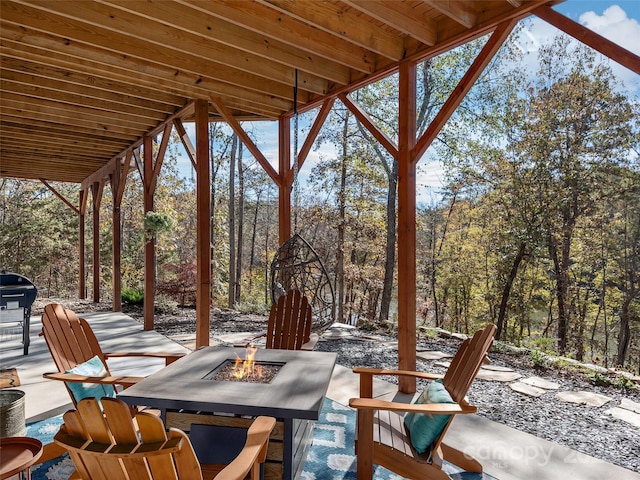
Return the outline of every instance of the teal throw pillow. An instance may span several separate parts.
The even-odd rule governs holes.
[[[411,442],[415,450],[419,453],[424,453],[442,432],[450,419],[450,415],[413,413],[407,413],[404,418],[404,422],[410,434]],[[455,403],[440,379],[430,382],[428,387],[418,398],[414,403],[422,404]]]
[[[112,385],[106,384],[84,383],[76,382],[66,382],[66,384],[71,391],[75,399],[76,403],[85,398],[90,397],[94,397],[99,400],[104,397],[116,398],[116,393],[115,389]],[[96,355],[91,359],[65,372],[70,373],[87,376],[98,377],[106,377],[108,373],[99,357]]]

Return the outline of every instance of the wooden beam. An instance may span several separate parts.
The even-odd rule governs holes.
[[[218,63],[198,63],[186,57],[186,64],[176,76],[176,69],[159,61],[162,57],[153,55],[140,57],[130,56],[124,57],[109,49],[106,44],[95,45],[76,43],[68,43],[67,39],[31,29],[26,26],[6,23],[3,27],[3,37],[10,37],[7,43],[10,50],[6,54],[23,57],[61,69],[75,79],[96,77],[101,80],[111,79],[121,83],[127,90],[142,86],[141,94],[144,98],[174,103],[179,97],[164,92],[181,91],[190,98],[200,98],[208,94],[215,94],[223,96],[225,92],[240,99],[246,98],[259,103],[266,102],[270,96],[289,100],[291,87],[288,83],[265,79],[250,72],[242,72]],[[315,94],[322,94],[328,90],[328,83],[322,79],[308,78],[309,82],[305,83],[305,89]],[[300,91],[300,101],[305,101],[308,93]],[[8,50],[0,46],[0,50],[3,54]],[[235,88],[234,81],[241,85]]]
[[[278,131],[279,173],[280,177],[277,183],[278,187],[278,206],[279,245],[282,245],[285,241],[291,237],[291,188],[292,174],[290,174],[291,166],[291,133],[290,118],[284,116],[279,119],[278,126]]]
[[[79,218],[79,236],[78,234],[79,243],[79,299],[86,299],[86,273],[85,250],[86,250],[85,243],[85,218],[88,195],[88,187],[80,189],[79,196],[78,216]]]
[[[315,52],[302,51],[277,39],[266,37],[262,32],[256,33],[237,26],[227,21],[223,21],[207,14],[207,10],[203,8],[196,10],[189,3],[161,2],[150,6],[145,2],[133,0],[104,0],[123,10],[115,11],[111,8],[92,8],[88,15],[107,15],[112,12],[121,20],[111,22],[118,31],[126,34],[127,21],[140,23],[139,31],[144,33],[145,40],[150,40],[170,48],[197,55],[207,59],[226,58],[227,62],[231,61],[236,68],[247,69],[241,63],[250,62],[258,72],[267,63],[295,68],[313,75],[343,84],[349,82],[349,68],[331,59],[322,58]],[[168,45],[166,39],[171,37],[174,28],[180,29],[180,41]],[[371,68],[359,61],[358,68],[370,73]],[[269,61],[259,62],[260,57]],[[137,16],[129,16],[129,12]]]
[[[489,39],[468,70],[454,89],[436,116],[418,141],[413,149],[412,155],[413,161],[417,162],[423,155],[472,87],[504,42],[517,22],[512,20],[499,25]]]
[[[78,215],[80,213],[78,208],[76,207],[70,202],[52,186],[44,179],[41,178],[40,181],[53,193]]]
[[[341,94],[339,97],[340,99],[354,115],[357,119],[394,158],[398,158],[398,150],[392,140],[381,130],[375,125],[367,113],[363,110],[345,94]]]
[[[634,53],[611,41],[552,9],[551,7],[545,5],[537,8],[533,11],[535,15],[564,32],[597,51],[629,69],[637,74],[640,74],[640,57]]]
[[[144,330],[154,330],[155,301],[155,287],[156,283],[155,270],[156,255],[155,254],[155,240],[153,237],[147,238],[149,232],[145,232],[145,237],[144,256],[145,260],[144,271],[144,301],[143,305],[144,315]],[[153,160],[153,140],[151,136],[145,136],[143,140],[143,192],[144,211],[145,215],[149,212],[154,210],[154,199],[152,186],[154,169]]]
[[[180,118],[176,118],[173,122],[179,137],[192,164],[193,168],[196,169],[196,150],[187,133],[182,122]]]
[[[160,145],[157,152],[155,156],[155,161],[151,185],[152,195],[155,195],[157,184],[157,179],[161,169],[166,151],[170,138],[172,127],[172,123],[166,123],[164,131]]]
[[[412,37],[427,45],[431,46],[435,44],[437,40],[436,26],[431,20],[418,17],[413,9],[409,4],[397,1],[391,2],[380,0],[343,0],[344,2],[403,33]]]
[[[218,35],[232,38],[247,37],[246,31],[252,32],[254,37],[252,41],[256,44],[269,46],[270,54],[274,44],[283,46],[292,52],[300,50],[364,73],[372,73],[374,66],[374,53],[341,38],[307,24],[292,17],[283,14],[276,9],[260,5],[255,2],[203,2],[195,0],[177,0],[182,3],[195,10],[190,19],[181,16],[182,22],[195,32],[206,32],[209,39],[211,30],[215,31]],[[152,16],[157,15],[157,7],[153,6]],[[129,5],[131,0],[118,0]]]
[[[167,39],[174,38],[175,30],[158,22],[145,21],[139,17],[96,2],[83,2],[79,3],[55,2],[55,6],[46,2],[20,4],[19,12],[15,10],[13,3],[3,7],[3,19],[33,28],[55,33],[65,38],[110,49],[117,44],[120,52],[142,59],[152,59],[159,63],[194,72],[202,72],[204,62],[211,67],[216,64],[261,77],[268,81],[275,80],[293,85],[294,64],[304,72],[305,83],[322,83],[327,76],[333,81],[343,84],[349,83],[349,72],[346,67],[334,66],[325,73],[322,69],[327,62],[315,62],[298,56],[297,61],[280,57],[278,62],[266,62],[258,55],[214,41],[206,41],[194,35],[183,33],[179,41],[168,43]],[[174,19],[180,17],[181,11],[176,9]]]
[[[101,268],[100,261],[100,208],[103,190],[103,182],[94,182],[91,188],[92,194],[92,213],[93,235],[93,303],[100,303],[100,272]]]
[[[278,184],[281,180],[281,178],[248,135],[239,123],[229,111],[220,99],[210,99],[216,109],[233,130],[241,141],[247,148],[262,167],[272,180]]]
[[[425,0],[426,3],[458,23],[469,29],[473,28],[476,25],[477,19],[475,14],[465,9],[463,5],[459,2],[444,0]],[[518,7],[521,5],[513,5]]]
[[[110,183],[112,194],[112,310],[115,312],[122,310],[121,264],[122,237],[121,222],[121,204],[128,171],[130,163],[125,160],[122,166],[120,161],[116,162],[114,171],[110,174]]]
[[[197,227],[197,246],[196,319],[196,348],[209,345],[211,290],[211,221],[209,139],[208,118],[208,103],[204,100],[196,100],[195,105],[195,117],[196,151],[197,158],[196,163]]]
[[[411,62],[401,62],[399,74],[399,137],[398,160],[398,294],[398,369],[403,370],[416,370],[416,163],[412,157],[416,136],[416,64]],[[404,393],[413,393],[417,390],[415,378],[399,377],[399,390]]]
[[[301,169],[327,117],[330,112],[335,100],[336,99],[332,97],[325,100],[301,148],[297,158],[298,168],[298,172]],[[286,181],[288,185],[292,185],[293,181],[293,171],[291,168],[287,174]]]
[[[354,10],[345,9],[343,6],[332,2],[304,1],[293,2],[288,0],[258,0],[302,22],[311,23],[317,28],[374,52],[390,60],[397,61],[403,58],[405,53],[402,39],[392,33],[378,29],[374,24],[364,19]]]

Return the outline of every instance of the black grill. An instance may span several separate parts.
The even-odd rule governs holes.
[[[31,311],[31,307],[37,295],[37,288],[30,280],[20,274],[3,271],[0,274],[0,319],[10,318],[21,309],[22,317],[20,321],[22,328],[22,336],[24,348],[24,355],[27,355],[30,342],[29,333]]]

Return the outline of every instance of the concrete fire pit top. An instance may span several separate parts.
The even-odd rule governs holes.
[[[142,405],[164,409],[184,409],[204,412],[238,414],[254,416],[267,415],[282,418],[318,419],[337,357],[336,353],[261,349],[256,352],[255,358],[256,362],[272,362],[281,363],[282,367],[270,383],[254,383],[205,379],[211,371],[228,360],[235,360],[236,355],[243,359],[247,356],[244,348],[218,347],[204,347],[184,357],[133,386],[120,393],[118,397],[130,405]]]

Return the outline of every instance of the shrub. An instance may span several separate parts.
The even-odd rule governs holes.
[[[614,382],[615,386],[624,391],[627,391],[634,390],[637,388],[634,382],[625,376],[620,374],[616,378]]]
[[[591,384],[597,386],[606,387],[611,386],[611,382],[610,378],[606,375],[602,373],[598,372],[592,372],[587,374],[587,378]]]
[[[142,305],[144,300],[144,291],[140,289],[132,289],[126,288],[122,289],[121,296],[123,302],[128,304],[135,305]]]
[[[543,352],[539,350],[533,349],[530,353],[531,360],[535,368],[541,368],[545,367],[548,362],[548,356]]]

